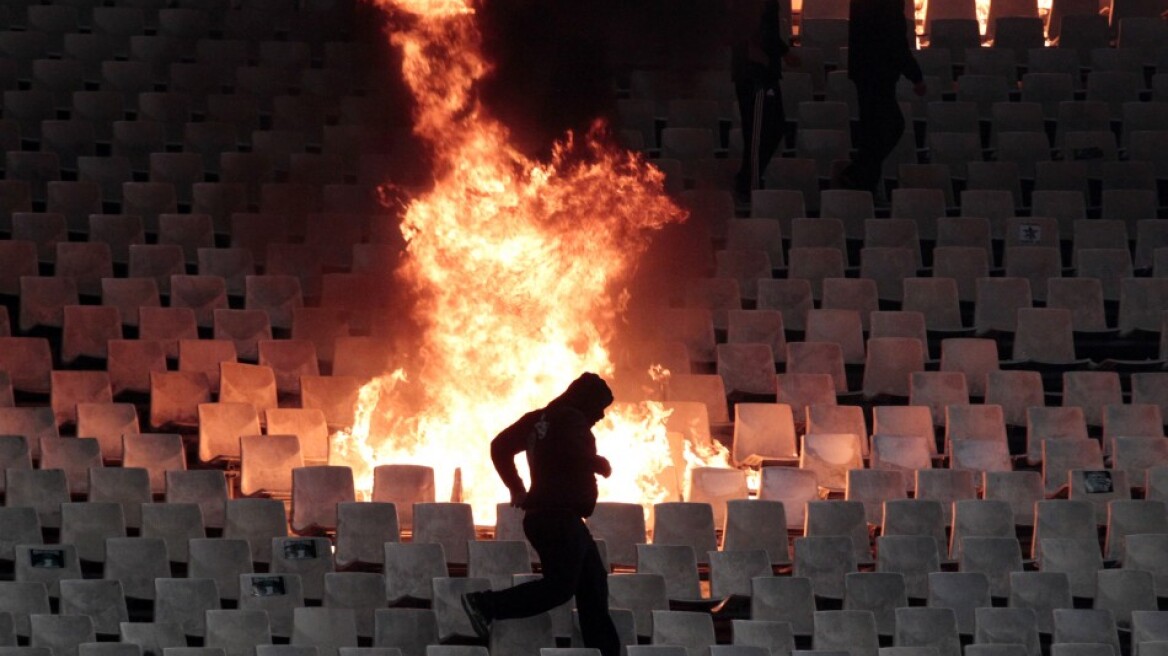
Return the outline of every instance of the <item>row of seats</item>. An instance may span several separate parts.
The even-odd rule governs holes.
[[[659,575],[619,575],[610,577],[610,586],[631,589],[634,608],[613,607],[613,618],[629,655],[685,656],[691,654],[747,656],[791,652],[800,643],[812,645],[818,650],[869,656],[900,653],[959,654],[964,650],[981,655],[1040,655],[1040,635],[1053,638],[1052,654],[1117,654],[1131,624],[1130,646],[1153,654],[1165,631],[1166,612],[1141,608],[1129,611],[1131,621],[1120,623],[1111,608],[1079,609],[1058,606],[1060,577],[1027,571],[1016,578],[1031,585],[1004,606],[991,606],[975,575],[939,572],[929,578],[936,585],[936,605],[914,607],[897,599],[895,588],[899,576],[860,572],[848,578],[856,597],[871,595],[860,607],[838,610],[790,609],[803,598],[783,600],[781,594],[810,596],[806,578],[753,577],[750,581],[761,600],[751,605],[769,619],[731,619],[732,642],[718,644],[714,620],[709,613],[655,607],[661,601],[653,594]],[[457,602],[458,594],[490,588],[490,579],[434,578],[434,608],[288,607],[287,598],[249,599],[248,608],[204,610],[198,621],[205,624],[206,639],[198,654],[307,656],[317,654],[414,654],[430,656],[475,656],[491,654],[540,654],[544,656],[592,656],[599,651],[554,649],[558,643],[579,645],[581,640],[572,607],[524,620],[504,620],[494,625],[488,647],[471,643],[437,644],[440,640],[465,640],[472,634]],[[117,635],[130,644],[98,652],[92,643],[100,633],[90,616],[58,616],[32,612],[27,617],[32,644],[55,649],[31,650],[26,654],[140,654],[146,647],[156,647],[164,654],[192,653],[170,645],[187,640],[165,624],[119,622]],[[249,578],[253,586],[294,585],[295,574]],[[1126,603],[1118,576],[1106,576],[1117,596],[1111,606]],[[364,639],[384,649],[348,651]],[[896,607],[870,608],[875,601]],[[881,648],[886,639],[897,647]],[[975,590],[957,590],[963,583]]]
[[[75,153],[75,180],[65,180],[61,154],[51,151],[6,151],[4,159],[6,186],[23,183],[28,189],[16,188],[9,190],[13,201],[20,201],[22,195],[30,202],[47,203],[51,183],[63,181],[68,185],[56,185],[58,191],[74,190],[83,206],[75,209],[82,211],[92,206],[98,214],[107,202],[114,211],[151,215],[176,210],[179,203],[186,207],[196,200],[196,194],[213,197],[237,192],[238,199],[258,206],[263,185],[271,183],[327,186],[334,206],[347,208],[341,211],[370,212],[378,209],[374,187],[378,177],[409,168],[398,156],[385,153],[368,153],[348,166],[337,152],[321,153],[291,152],[280,155],[276,153],[225,151],[211,153],[217,161],[216,173],[207,173],[202,153],[145,152],[102,157]]]
[[[724,593],[700,591],[699,570],[725,558],[762,555],[763,571],[796,563],[795,575],[816,578],[817,597],[841,598],[844,573],[879,562],[892,571],[919,575],[909,596],[925,598],[924,575],[947,564],[992,577],[995,598],[1009,596],[1009,576],[1033,558],[1039,570],[1069,573],[1075,580],[1075,597],[1095,597],[1094,574],[1106,561],[1155,575],[1157,596],[1163,596],[1164,558],[1168,543],[1164,500],[1127,499],[1094,489],[1080,490],[1081,499],[1017,498],[1030,492],[1030,477],[1001,473],[985,476],[985,498],[945,483],[943,477],[920,477],[919,496],[878,499],[857,475],[846,499],[823,500],[797,486],[779,487],[807,478],[791,467],[770,467],[759,499],[723,498],[718,503],[672,502],[653,504],[652,531],[646,531],[645,510],[640,504],[602,502],[589,522],[609,568],[667,575],[674,592],[668,598],[692,601]],[[43,581],[57,597],[56,583],[95,567],[106,579],[137,578],[134,598],[151,599],[152,579],[169,576],[172,565],[183,565],[188,579],[217,579],[220,599],[238,601],[248,590],[234,585],[241,575],[262,571],[301,573],[309,599],[321,599],[324,574],[334,571],[375,571],[387,577],[378,587],[382,602],[427,597],[428,579],[447,575],[448,567],[467,566],[470,577],[492,577],[502,588],[512,575],[531,573],[538,556],[522,541],[520,512],[499,506],[494,539],[477,539],[470,504],[437,502],[354,502],[341,491],[340,467],[297,468],[290,531],[283,504],[276,500],[213,498],[183,499],[197,492],[193,471],[173,478],[166,503],[139,502],[123,484],[119,499],[100,469],[92,470],[94,482],[105,482],[90,493],[107,501],[49,501],[51,470],[12,470],[3,513],[13,529],[3,542],[5,561],[14,562],[15,581]],[[56,562],[38,563],[36,549],[57,549]],[[402,518],[412,539],[402,542],[397,508],[412,509]],[[1015,532],[1023,528],[1034,535],[1022,544]],[[803,549],[818,541],[829,549],[812,552]],[[51,529],[56,541],[44,542],[43,529]],[[971,549],[969,540],[985,540],[984,548]],[[1069,570],[1072,555],[1083,567]],[[1162,465],[1156,472],[1162,485],[1165,474]],[[313,497],[331,491],[330,500]]]
[[[1131,98],[1131,91],[1151,91],[1154,100],[1162,96],[1165,67],[1158,62],[1163,50],[1151,55],[1140,51],[1113,48],[1104,43],[1081,50],[1038,46],[1017,51],[981,47],[977,45],[923,48],[915,51],[914,55],[927,78],[936,80],[925,100],[917,99],[910,93],[901,94],[902,100],[911,100],[916,104],[955,96],[954,79],[966,74],[1004,78],[1006,85],[1018,96],[1017,83],[1034,74],[1031,86],[1041,86],[1046,93],[1065,94],[1065,82],[1070,82],[1071,99],[1085,99],[1087,78],[1094,73],[1120,72],[1120,76],[1098,75],[1094,85],[1113,85],[1126,91],[1125,97]],[[629,72],[628,88],[621,93],[626,99],[654,101],[662,112],[671,100],[734,102],[733,89],[726,70],[714,69],[681,73],[669,70],[639,69]],[[846,48],[841,48],[839,61],[829,62],[825,54],[834,50],[804,44],[793,47],[802,61],[798,66],[787,66],[783,76],[784,95],[801,100],[813,100],[813,94],[827,94],[828,100],[846,100],[851,92],[846,73]],[[1039,91],[1023,84],[1020,89],[1029,95]],[[1147,78],[1145,70],[1150,66],[1157,72]],[[1046,80],[1045,75],[1058,76]]]
[[[854,325],[868,329],[877,313],[878,337],[919,338],[925,347],[944,331],[976,335],[1030,333],[1042,322],[1049,322],[1055,336],[1066,341],[1051,345],[1046,355],[1060,354],[1057,361],[1019,353],[1017,359],[1056,362],[1075,360],[1063,357],[1074,344],[1084,345],[1094,338],[1144,336],[1163,332],[1163,278],[1130,277],[1130,262],[1121,251],[1102,253],[1084,250],[1082,267],[1098,267],[1088,275],[1063,278],[1056,247],[1010,249],[1006,277],[989,277],[987,253],[977,248],[938,248],[933,252],[938,258],[933,277],[917,277],[912,267],[912,248],[863,249],[860,270],[865,278],[845,278],[844,256],[837,248],[792,248],[787,278],[771,278],[761,251],[726,251],[716,276],[690,285],[688,310],[665,310],[684,322],[675,337],[663,333],[660,338],[694,344],[693,360],[712,362],[713,339],[705,340],[705,329],[729,328],[729,314],[735,310],[744,336],[764,337],[780,362],[785,344],[764,335],[778,335],[782,330],[805,331],[812,312],[819,321],[818,335],[829,335],[829,341],[847,340],[853,362],[861,352]],[[826,320],[840,318],[845,324],[833,330]],[[880,311],[882,303],[899,304],[899,310]],[[1027,271],[1021,270],[1026,257],[1036,258]],[[1109,302],[1117,302],[1117,312],[1106,309]],[[1155,343],[1148,356],[1155,359]]]
[[[965,132],[977,135],[983,133],[982,124],[990,128],[987,140],[978,142],[985,148],[997,148],[996,133],[1004,131],[1047,131],[1047,123],[1054,122],[1057,127],[1054,144],[1062,147],[1065,133],[1078,130],[1109,130],[1118,125],[1117,136],[1126,148],[1132,131],[1163,129],[1163,117],[1154,110],[1163,99],[1168,76],[1153,75],[1150,100],[1140,99],[1147,92],[1140,74],[1102,71],[1088,74],[1086,92],[1078,91],[1072,75],[1061,72],[1029,72],[1022,76],[1021,91],[1013,90],[1007,76],[999,74],[965,74],[959,77],[955,94],[947,88],[953,80],[930,73],[925,79],[933,83],[930,95],[924,99],[903,95],[900,100],[908,106],[906,113],[918,121],[924,135],[935,132]],[[721,145],[726,124],[730,125],[729,148],[740,142],[737,113],[732,96],[715,99],[677,99],[625,98],[617,101],[620,124],[639,131],[649,147],[663,146],[664,136],[683,133],[661,131],[680,128],[713,130],[716,145]],[[842,70],[827,74],[825,95],[823,81],[818,82],[819,99],[814,77],[801,73],[786,74],[782,83],[784,106],[788,123],[806,129],[847,129],[857,116],[854,85]]]
[[[1106,102],[1095,100],[1072,100],[1068,99],[995,101],[986,104],[984,113],[974,100],[930,101],[925,107],[923,137],[928,153],[938,149],[934,142],[944,134],[965,134],[975,136],[970,153],[986,152],[1008,157],[1005,135],[1017,133],[1038,133],[1047,137],[1046,143],[1037,145],[1048,152],[1046,160],[1055,156],[1074,162],[1074,149],[1086,147],[1084,133],[1090,134],[1102,152],[1095,159],[1114,161],[1119,158],[1120,144],[1125,151],[1131,142],[1133,133],[1164,130],[1163,101],[1128,101],[1122,103],[1121,115],[1115,122],[1121,126],[1118,134],[1112,131],[1113,122]],[[721,144],[720,124],[731,120],[716,113],[710,113],[712,119],[684,115],[695,110],[680,104],[711,103],[715,101],[671,101],[671,113],[677,120],[666,119],[665,126],[656,132],[661,146],[661,156],[678,157],[685,145],[686,138],[697,141],[699,134],[713,137],[714,151],[724,146],[732,157],[741,148],[741,131],[735,127],[728,132],[729,144]],[[856,117],[855,105],[842,100],[824,100],[814,101],[793,99],[791,120],[798,136],[798,130],[836,130],[850,134],[851,123]],[[624,115],[634,119],[635,112],[643,112],[648,107],[636,105],[641,101],[621,100]],[[1049,135],[1047,122],[1054,122],[1056,129]],[[988,135],[982,128],[983,121],[989,124]],[[649,126],[650,121],[642,117],[639,123]]]
[[[875,634],[897,636],[908,613],[909,599],[927,600],[925,608],[950,610],[948,622],[932,611],[933,639],[982,634],[978,608],[1024,608],[1029,610],[1027,651],[1036,654],[1038,633],[1059,636],[1073,628],[1060,622],[1058,609],[1073,610],[1075,597],[1088,600],[1096,612],[1063,619],[1094,620],[1079,628],[1095,642],[1114,643],[1118,626],[1133,631],[1132,644],[1140,643],[1142,612],[1158,610],[1166,540],[1163,525],[1168,521],[1162,501],[1111,502],[1107,544],[1115,546],[1122,569],[1103,568],[1092,502],[1041,501],[1036,504],[1034,550],[1038,571],[1026,569],[1007,501],[963,500],[952,505],[953,544],[960,549],[943,557],[944,526],[940,524],[941,504],[934,500],[888,501],[874,559],[862,502],[817,500],[806,504],[805,534],[789,543],[781,502],[744,500],[729,502],[723,550],[718,551],[708,504],[658,504],[653,544],[644,542],[643,511],[639,505],[603,504],[591,522],[610,561],[636,567],[634,573],[609,576],[612,606],[633,611],[634,635],[655,636],[656,611],[668,610],[671,603],[717,602],[731,596],[748,597],[750,619],[786,622],[791,635],[820,636],[813,612],[825,600],[841,600],[847,610],[868,610]],[[338,540],[337,565],[327,555],[327,539],[278,536],[265,541],[252,524],[249,537],[195,538],[186,540],[186,578],[170,578],[174,553],[167,538],[100,536],[93,522],[76,536],[99,544],[104,577],[80,582],[79,545],[12,544],[16,582],[0,584],[0,605],[14,616],[12,635],[30,635],[35,626],[21,621],[48,611],[48,599],[60,599],[61,615],[84,615],[98,634],[117,635],[124,629],[127,599],[153,600],[153,622],[178,624],[182,635],[214,640],[213,613],[229,602],[240,610],[260,610],[272,636],[294,637],[297,611],[309,599],[323,600],[324,608],[348,608],[356,616],[342,624],[345,632],[367,637],[380,636],[379,609],[413,599],[420,601],[458,628],[468,628],[455,600],[462,591],[505,587],[532,574],[531,553],[521,540],[467,540],[454,559],[446,546],[452,535],[428,536],[418,532],[410,543],[389,538],[381,520],[394,516],[392,504],[340,504],[349,517],[380,535],[363,534],[359,525]],[[386,572],[335,571],[344,556],[356,557],[362,546]],[[75,518],[88,510],[110,516],[117,504],[67,503],[60,508]],[[270,545],[268,573],[253,572],[254,544]],[[570,605],[534,622],[568,627]],[[422,504],[414,507],[416,519],[429,509],[469,510],[461,504]],[[449,562],[466,562],[468,577],[448,578]],[[10,518],[29,518],[29,508],[5,509]],[[698,563],[708,566],[708,590],[703,592]],[[714,621],[708,613],[686,615],[699,624]],[[775,567],[792,566],[791,576],[774,576]],[[283,509],[278,502],[266,501],[254,508]],[[636,538],[639,524],[642,540],[627,544],[619,539]],[[453,629],[438,639],[470,633]],[[875,572],[857,570],[861,562],[875,567]],[[956,572],[941,566],[952,557]],[[508,632],[501,626],[494,641]]]
[[[5,141],[19,149],[22,140],[41,143],[42,150],[55,150],[65,157],[71,152],[91,156],[98,143],[111,143],[113,154],[139,154],[133,150],[154,146],[157,153],[172,145],[183,145],[189,151],[205,153],[235,151],[241,144],[258,152],[275,149],[275,136],[288,140],[283,153],[304,152],[309,146],[322,147],[327,152],[342,152],[345,144],[362,153],[385,151],[385,139],[371,113],[377,111],[394,112],[393,106],[381,99],[360,96],[343,96],[332,105],[303,96],[279,94],[262,103],[258,97],[244,92],[212,94],[198,100],[185,92],[93,90],[64,91],[67,100],[62,103],[49,89],[5,90]],[[358,141],[353,135],[363,136],[368,143]],[[215,163],[208,157],[208,164],[216,171]]]
[[[1050,7],[1049,15],[1052,21],[1057,17],[1082,14],[1099,15],[1101,9],[1107,8],[1106,13],[1117,27],[1124,18],[1141,16],[1159,17],[1156,3],[1135,1],[1129,2],[1074,2],[1067,0],[1055,0]],[[925,7],[926,32],[932,20],[960,18],[977,20],[979,7],[971,0],[934,0]],[[848,19],[848,4],[839,0],[803,0],[800,15],[803,20],[816,19]],[[1009,2],[1005,0],[999,0],[989,4],[988,13],[990,18],[1009,16],[1025,16],[1038,17],[1039,5],[1033,2]]]
[[[1157,173],[1149,169],[1148,160],[1129,162],[1103,162],[1101,174],[1107,182],[1087,180],[1085,162],[1034,161],[1034,178],[1023,180],[1020,163],[1011,161],[967,161],[965,180],[955,179],[948,163],[919,163],[909,140],[903,140],[884,165],[884,180],[895,184],[888,196],[900,196],[894,218],[913,218],[930,223],[943,216],[971,216],[991,219],[994,239],[1003,239],[1004,218],[1028,215],[1057,218],[1069,234],[1076,219],[1094,217],[1131,219],[1154,218],[1164,203],[1157,196]],[[824,195],[841,203],[836,210],[854,210],[831,218],[855,218],[851,238],[863,239],[858,222],[875,217],[876,198],[853,190],[825,188],[828,175],[846,159],[840,131],[805,133],[805,156],[782,156],[772,159],[764,175],[764,189],[755,189],[748,215],[753,218],[779,218],[790,237],[790,218],[819,216]],[[709,230],[712,238],[723,238],[725,227],[737,210],[729,186],[742,163],[728,158],[675,159],[663,157],[652,162],[666,174],[666,190],[683,199],[691,213]],[[1144,146],[1155,146],[1168,132],[1140,133]],[[930,226],[921,226],[918,236],[927,239],[937,238]],[[1040,193],[1036,197],[1037,175],[1042,174]],[[1041,204],[1037,212],[1032,208],[1035,201]],[[966,211],[967,202],[972,204],[974,211]],[[1107,202],[1107,215],[1100,209]],[[1130,180],[1136,188],[1126,188]]]
[[[190,43],[198,39],[215,35],[258,42],[283,37],[317,43],[327,40],[349,39],[354,31],[352,5],[344,6],[330,0],[321,0],[311,3],[272,2],[263,7],[252,4],[229,7],[227,2],[205,3],[201,6],[173,5],[163,2],[132,2],[108,6],[95,2],[43,5],[23,2],[6,5],[0,16],[0,26],[5,29],[0,48],[10,55],[36,56],[48,50],[60,52],[63,36],[80,32],[123,39],[145,36],[158,36]]]

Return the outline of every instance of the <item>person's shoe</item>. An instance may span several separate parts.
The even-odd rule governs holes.
[[[489,635],[491,621],[483,611],[480,603],[481,599],[481,593],[476,592],[472,592],[461,595],[461,604],[469,619],[471,625],[476,634],[481,638],[486,639]]]

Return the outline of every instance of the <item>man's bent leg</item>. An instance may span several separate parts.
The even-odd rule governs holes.
[[[582,563],[585,557],[585,548],[574,531],[573,522],[578,523],[583,530],[587,530],[578,517],[545,514],[528,514],[524,519],[525,534],[539,555],[543,569],[541,578],[502,590],[483,594],[480,598],[484,612],[490,620],[528,617],[550,610],[568,601],[576,590]]]
[[[592,536],[588,533],[587,528],[582,526],[583,535],[581,539],[588,542],[575,594],[584,646],[598,649],[603,656],[620,656],[620,641],[617,631],[609,613],[608,600],[607,571],[604,566]]]
[[[879,154],[881,147],[882,112],[880,92],[876,85],[868,81],[856,81],[858,113],[859,118],[855,140],[856,150],[852,163],[847,170],[849,187],[870,191],[874,189],[881,172],[883,158]]]
[[[879,181],[883,171],[884,162],[900,142],[905,130],[904,115],[901,111],[901,106],[896,97],[896,86],[882,86],[876,90],[872,109],[876,114],[874,130],[871,135],[871,141],[869,145],[872,161],[876,167],[874,183]]]

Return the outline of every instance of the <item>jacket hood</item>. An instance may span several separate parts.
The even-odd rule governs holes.
[[[612,404],[614,398],[611,390],[603,378],[594,373],[586,372],[573,381],[564,392],[550,403],[548,407],[561,405],[572,407],[580,411],[588,418],[591,423],[595,423],[603,417],[605,409]]]

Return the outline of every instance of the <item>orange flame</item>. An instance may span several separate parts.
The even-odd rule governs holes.
[[[417,295],[414,317],[422,333],[417,351],[402,368],[370,382],[361,391],[354,426],[334,436],[331,461],[352,466],[359,490],[368,495],[375,464],[410,463],[433,466],[440,497],[451,488],[455,468],[460,468],[463,499],[473,505],[477,524],[493,524],[496,503],[508,498],[488,458],[488,440],[525,412],[548,402],[586,369],[609,377],[615,372],[607,350],[626,299],[622,287],[656,229],[685,215],[663,192],[663,174],[636,155],[605,145],[600,124],[582,140],[568,134],[546,163],[530,160],[509,143],[508,129],[486,114],[475,95],[475,85],[491,68],[483,59],[473,7],[458,0],[379,0],[405,26],[392,33],[391,42],[403,52],[403,76],[417,100],[414,131],[434,150],[435,186],[409,203],[402,222],[408,255],[398,275]],[[613,462],[613,477],[600,481],[602,499],[651,503],[676,497],[683,460],[676,455],[664,425],[669,413],[659,404],[616,405],[596,428],[599,450]],[[713,450],[698,459],[726,464],[726,452]]]

